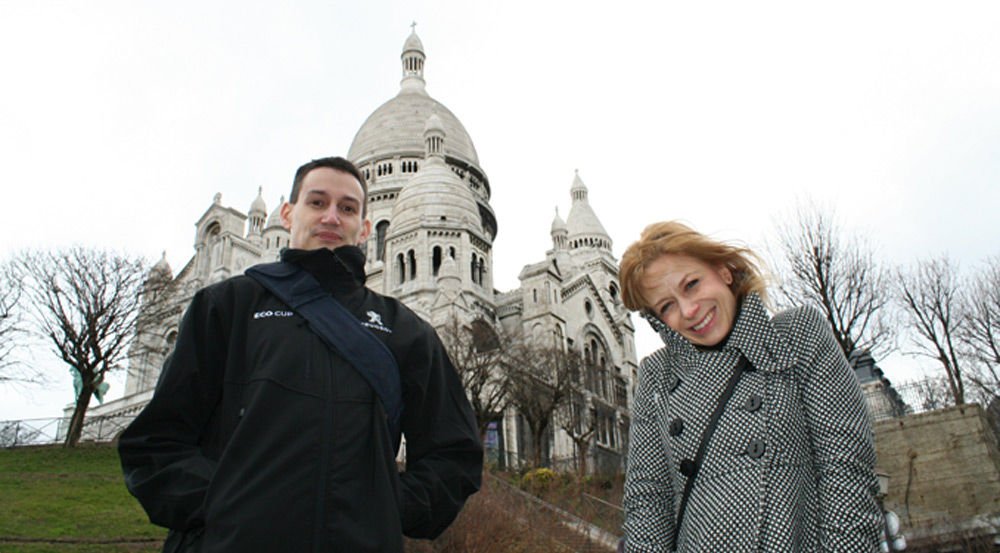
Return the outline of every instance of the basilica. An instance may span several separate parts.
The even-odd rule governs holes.
[[[637,369],[632,322],[620,299],[617,262],[612,253],[612,242],[588,200],[588,189],[578,174],[567,180],[570,203],[565,221],[556,212],[549,237],[537,237],[538,261],[521,268],[518,289],[503,292],[494,288],[493,246],[502,214],[495,213],[490,203],[491,185],[472,140],[458,117],[427,92],[424,71],[426,56],[421,41],[413,31],[402,46],[400,91],[373,112],[357,132],[346,156],[362,171],[368,184],[368,213],[374,229],[367,242],[367,286],[378,292],[396,297],[438,328],[444,340],[448,321],[484,321],[499,331],[551,339],[562,347],[575,349],[585,358],[592,375],[574,396],[574,406],[596,421],[589,446],[581,450],[558,425],[551,425],[542,457],[552,464],[570,461],[584,451],[590,470],[620,471],[628,441],[629,407]],[[194,256],[174,275],[164,257],[153,269],[154,276],[173,280],[177,309],[159,327],[140,333],[123,398],[92,408],[88,416],[134,416],[151,397],[163,360],[170,352],[185,305],[199,288],[240,273],[253,264],[276,260],[281,249],[288,246],[290,236],[279,220],[282,197],[270,213],[260,190],[246,213],[223,204],[219,194],[195,224]],[[486,447],[502,463],[517,464],[529,457],[530,431],[515,407],[508,407],[487,430]]]

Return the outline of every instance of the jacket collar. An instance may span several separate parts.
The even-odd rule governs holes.
[[[343,246],[333,250],[323,248],[312,250],[308,250],[285,248],[281,253],[281,261],[299,265],[313,276],[326,291],[333,293],[341,293],[354,290],[363,287],[366,279],[364,270],[365,258],[364,252],[358,246]]]
[[[662,339],[670,356],[696,363],[710,357],[719,355],[730,357],[742,355],[758,370],[777,372],[790,368],[795,363],[795,357],[788,340],[777,332],[771,318],[759,296],[753,292],[744,298],[731,331],[719,348],[699,348],[668,327],[658,319],[649,315],[646,318]]]

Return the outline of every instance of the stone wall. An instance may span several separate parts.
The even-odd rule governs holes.
[[[875,423],[875,432],[879,469],[890,476],[885,505],[900,516],[906,536],[914,544],[949,541],[975,535],[996,535],[1000,530],[1000,455],[996,436],[991,429],[983,409],[978,405],[964,405]]]

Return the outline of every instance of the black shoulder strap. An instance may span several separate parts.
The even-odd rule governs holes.
[[[323,289],[312,275],[291,263],[276,262],[251,266],[245,272],[309,322],[310,328],[330,346],[345,358],[371,385],[386,411],[395,449],[398,453],[401,433],[401,418],[403,406],[400,374],[395,358],[386,345],[380,340],[330,294]]]
[[[719,420],[743,373],[753,370],[747,359],[741,356],[738,364],[730,377],[724,390],[718,399],[717,403],[702,437],[692,466],[693,471],[688,477],[681,498],[677,517],[675,522],[673,536],[674,548],[677,549],[677,542],[688,499],[691,493],[696,478],[702,465],[707,447],[718,425]]]

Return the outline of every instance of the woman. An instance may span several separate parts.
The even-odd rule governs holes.
[[[635,399],[625,487],[625,551],[788,552],[812,551],[867,552],[875,550],[882,518],[875,496],[877,485],[871,425],[858,382],[819,311],[798,307],[770,317],[763,304],[764,282],[753,251],[717,242],[678,222],[651,224],[623,256],[620,271],[623,301],[629,309],[641,311],[660,334],[665,346],[642,361]]]

